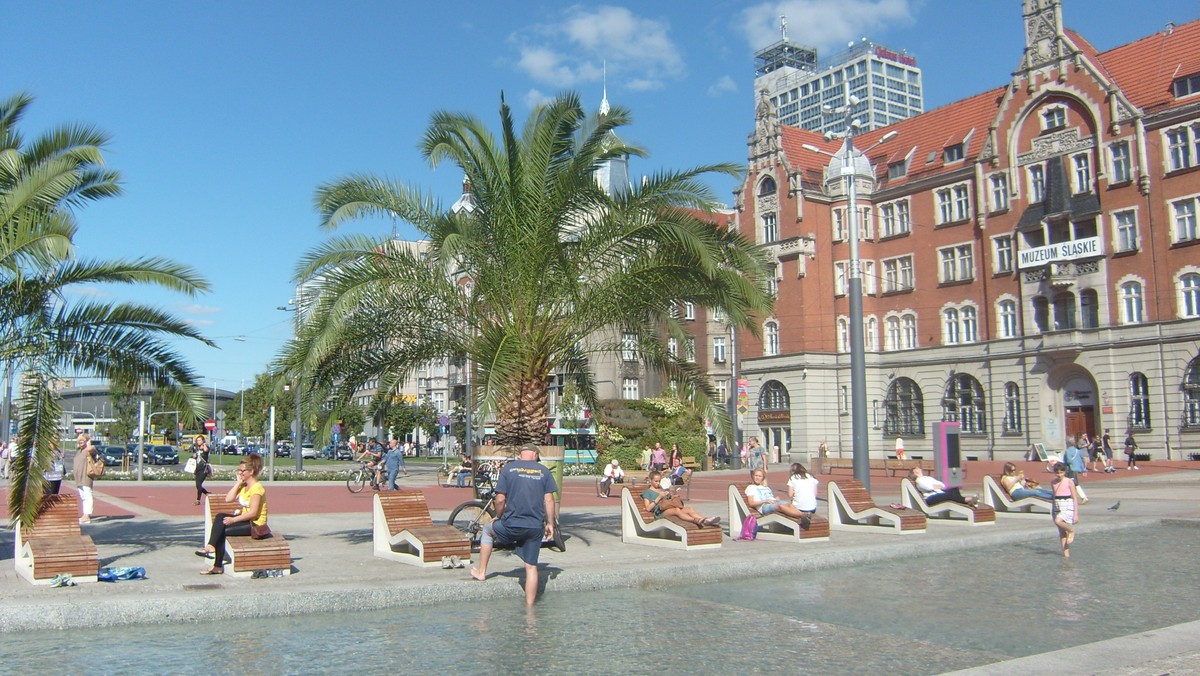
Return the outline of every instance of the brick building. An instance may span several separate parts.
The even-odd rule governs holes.
[[[1059,449],[1068,435],[1109,429],[1118,440],[1130,429],[1154,458],[1179,458],[1200,448],[1200,21],[1174,27],[1102,53],[1062,24],[1060,0],[1025,0],[1023,13],[1026,45],[1009,83],[854,138],[872,180],[857,180],[871,456],[891,453],[899,436],[910,452],[930,449],[930,425],[939,420],[960,420],[965,455],[1001,459],[1019,458],[1034,441]],[[774,105],[760,93],[745,182],[736,192],[737,225],[769,251],[776,267],[777,313],[763,320],[761,340],[743,332],[735,337],[742,378],[748,381],[750,411],[741,421],[746,433],[804,456],[826,439],[834,455],[851,450],[847,191],[836,162],[804,145],[838,154],[843,142],[779,123]],[[696,331],[715,379],[730,377],[720,352],[731,338],[720,321],[700,316]]]

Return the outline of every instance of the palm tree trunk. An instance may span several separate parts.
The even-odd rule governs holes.
[[[528,443],[544,444],[548,430],[546,420],[548,405],[548,393],[545,378],[526,378],[519,381],[513,389],[514,396],[502,399],[498,408],[496,426],[497,446],[517,446]]]

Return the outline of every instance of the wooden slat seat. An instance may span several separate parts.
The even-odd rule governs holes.
[[[226,553],[231,561],[223,567],[225,574],[242,577],[251,576],[256,570],[280,570],[285,575],[291,574],[292,560],[289,544],[283,536],[273,530],[271,537],[257,540],[247,536],[226,536]],[[205,537],[206,545],[211,534],[213,516],[220,513],[234,514],[241,508],[237,502],[226,501],[223,497],[211,494],[206,496]]]
[[[994,478],[990,475],[985,475],[983,481],[983,492],[982,501],[999,513],[1007,515],[1044,518],[1052,512],[1051,501],[1037,497],[1028,497],[1020,499],[1013,499],[1003,487],[998,478]]]
[[[729,517],[728,532],[731,538],[740,538],[743,521],[750,512],[755,515],[758,525],[757,538],[790,542],[815,541],[828,541],[830,534],[830,525],[828,519],[814,515],[809,520],[808,527],[804,526],[800,519],[796,519],[778,512],[763,516],[757,509],[750,508],[745,500],[745,490],[748,484],[730,484],[728,489],[729,497]]]
[[[891,533],[900,534],[925,533],[927,520],[925,514],[917,510],[895,508],[877,505],[860,482],[853,480],[846,480],[837,482],[829,482],[828,489],[829,517],[831,528],[835,530],[853,530],[866,528],[878,528]]]
[[[77,494],[53,494],[44,497],[34,525],[27,529],[17,526],[14,535],[14,563],[16,572],[30,583],[37,585],[50,585],[55,575],[70,574],[74,582],[96,582],[99,566],[97,548],[91,537],[83,535],[78,521],[80,517]]]
[[[935,518],[950,522],[978,526],[995,524],[996,512],[990,506],[981,503],[974,507],[950,501],[946,501],[931,506],[927,504],[924,498],[913,482],[906,478],[901,481],[902,497],[900,502],[908,508],[921,510],[928,518]]]
[[[621,491],[622,509],[622,542],[689,550],[720,547],[723,537],[723,531],[719,526],[703,527],[676,517],[657,518],[646,508],[640,495],[634,496],[627,486]]]
[[[403,490],[375,494],[373,501],[373,544],[375,556],[423,567],[440,567],[443,557],[458,556],[465,565],[471,558],[471,542],[467,535],[453,526],[433,524],[424,493],[413,490]]]

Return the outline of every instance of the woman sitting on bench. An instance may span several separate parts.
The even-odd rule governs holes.
[[[755,469],[751,474],[753,483],[747,486],[745,490],[745,496],[747,505],[764,516],[776,512],[794,519],[808,520],[811,514],[800,510],[789,501],[779,499],[774,496],[773,492],[765,482],[766,473],[764,469]]]
[[[263,529],[267,533],[261,537],[269,537],[267,526],[267,505],[265,489],[257,478],[263,467],[262,456],[252,453],[238,465],[236,472],[237,481],[226,495],[226,502],[237,501],[241,508],[234,514],[220,513],[214,515],[209,542],[205,547],[195,552],[198,557],[214,557],[216,563],[200,573],[204,575],[222,575],[227,535],[260,537],[253,531]]]
[[[1053,493],[1048,489],[1042,488],[1034,481],[1025,477],[1023,470],[1018,470],[1012,462],[1005,462],[1000,482],[1003,489],[1015,500],[1031,497],[1053,500]]]
[[[958,487],[947,488],[944,483],[932,477],[925,475],[921,468],[915,467],[909,471],[908,479],[913,482],[925,501],[926,505],[931,506],[944,502],[949,501],[965,505],[971,507],[975,507],[978,501],[977,497],[964,497]]]
[[[645,490],[641,495],[645,508],[658,518],[674,516],[693,523],[700,527],[716,525],[720,522],[720,517],[705,518],[691,508],[684,506],[682,497],[671,490],[671,484],[669,479],[663,479],[661,471],[655,470],[650,473],[649,478],[650,487]]]

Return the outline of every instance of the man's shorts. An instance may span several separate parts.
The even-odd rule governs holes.
[[[505,547],[512,546],[515,552],[523,562],[529,565],[534,565],[538,563],[539,555],[545,533],[544,527],[530,528],[508,528],[502,520],[495,520],[486,525],[485,529],[490,528],[496,546]]]

